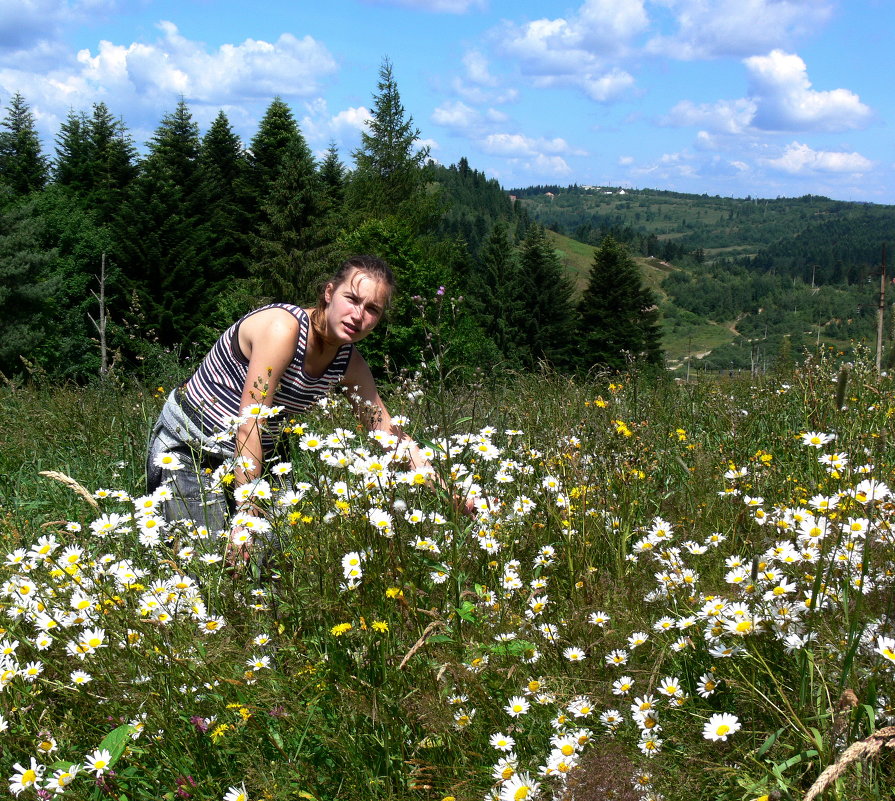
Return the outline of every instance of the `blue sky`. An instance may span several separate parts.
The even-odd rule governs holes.
[[[334,140],[348,165],[371,106],[381,59],[390,58],[405,107],[437,161],[450,165],[462,156],[507,188],[549,183],[625,186],[742,197],[797,196],[810,193],[846,200],[895,203],[895,94],[891,89],[891,36],[895,29],[895,4],[888,0],[573,0],[569,3],[522,0],[242,0],[0,0],[0,103],[5,108],[12,94],[20,91],[32,107],[50,153],[58,127],[70,109],[87,110],[100,99],[126,122],[140,145],[183,95],[203,131],[221,108],[247,142],[275,94],[289,102],[311,147],[320,154]]]

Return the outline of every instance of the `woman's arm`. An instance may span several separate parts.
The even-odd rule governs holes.
[[[392,417],[380,396],[370,369],[366,362],[356,348],[352,352],[349,363],[342,381],[348,387],[349,395],[357,417],[368,431],[381,430],[395,435],[398,440],[398,446],[407,448],[412,466],[416,468],[431,466],[421,453],[416,443],[397,425],[392,422]]]
[[[294,356],[299,330],[299,323],[293,315],[278,309],[268,309],[248,318],[240,325],[240,346],[249,361],[240,403],[240,411],[259,402],[271,407],[275,405],[275,393],[284,374]],[[237,485],[253,480],[261,474],[264,456],[261,441],[261,432],[258,419],[250,419],[236,430],[236,456],[251,459],[255,466],[251,468],[237,467],[235,475]]]

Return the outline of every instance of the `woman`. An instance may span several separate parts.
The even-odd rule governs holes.
[[[338,383],[351,388],[351,397],[358,417],[367,428],[391,432],[408,445],[413,466],[425,464],[417,448],[393,422],[378,392],[368,365],[354,345],[372,332],[390,301],[395,283],[390,268],[372,255],[349,258],[323,287],[314,310],[279,302],[248,313],[223,334],[185,385],[171,393],[151,436],[147,461],[147,483],[150,494],[158,489],[170,468],[173,482],[172,498],[164,503],[163,514],[168,521],[187,518],[215,532],[227,528],[229,513],[224,496],[203,491],[200,475],[207,468],[213,471],[229,457],[236,456],[235,483],[237,487],[258,477],[280,427],[275,420],[262,427],[256,416],[242,421],[235,433],[235,448],[219,436],[245,408],[260,404],[285,407],[276,420],[304,411]]]

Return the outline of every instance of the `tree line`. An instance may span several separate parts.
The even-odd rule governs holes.
[[[203,354],[223,329],[245,312],[271,300],[312,304],[319,280],[348,254],[370,252],[386,259],[395,270],[399,291],[387,320],[363,346],[374,369],[413,369],[423,361],[427,336],[424,303],[453,301],[439,322],[454,365],[495,364],[525,370],[545,361],[568,372],[623,365],[626,359],[661,362],[655,307],[623,245],[609,238],[596,249],[591,289],[579,300],[543,226],[533,223],[500,186],[463,160],[449,167],[436,164],[419,144],[420,133],[403,107],[391,63],[384,60],[373,97],[372,114],[348,168],[334,144],[316,159],[287,103],[274,97],[249,143],[243,144],[222,110],[203,135],[184,98],[163,117],[141,156],[124,121],[100,101],[88,111],[73,109],[59,128],[52,157],[44,153],[28,103],[19,93],[11,99],[0,127],[0,370],[7,378],[38,370],[56,380],[88,381],[107,365],[151,379],[168,363]],[[104,364],[100,347],[99,290],[109,317],[101,336],[109,351]],[[623,289],[617,307],[606,305],[610,287]]]

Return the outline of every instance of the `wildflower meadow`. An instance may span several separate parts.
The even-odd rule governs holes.
[[[235,490],[233,501],[252,559],[234,567],[225,556],[228,533],[161,519],[169,488],[148,496],[141,489],[144,441],[165,394],[125,384],[81,388],[22,386],[0,388],[5,431],[0,453],[0,777],[18,798],[255,800],[365,798],[501,801],[608,798],[631,799],[890,798],[893,778],[895,634],[892,585],[895,568],[895,452],[889,440],[895,408],[895,385],[859,355],[852,364],[823,352],[796,369],[762,377],[722,377],[686,383],[637,373],[572,380],[554,375],[478,376],[459,384],[413,375],[389,389],[388,398],[433,468],[414,470],[382,432],[359,430],[346,397],[333,395],[300,419],[281,420],[280,447],[260,480]],[[203,476],[209,496],[231,492],[233,461]],[[277,409],[245,409],[261,426],[277,424]],[[165,469],[191,469],[172,457]]]

